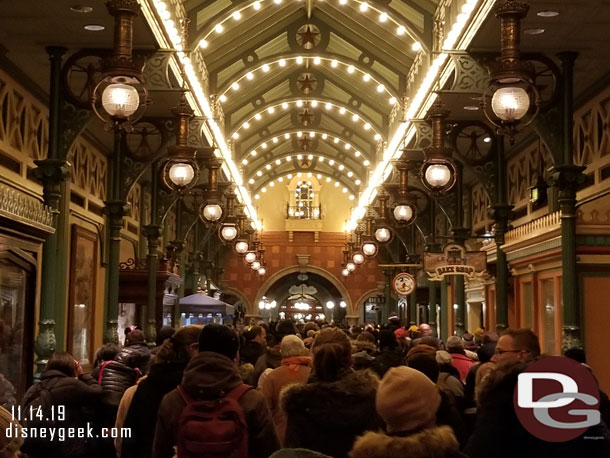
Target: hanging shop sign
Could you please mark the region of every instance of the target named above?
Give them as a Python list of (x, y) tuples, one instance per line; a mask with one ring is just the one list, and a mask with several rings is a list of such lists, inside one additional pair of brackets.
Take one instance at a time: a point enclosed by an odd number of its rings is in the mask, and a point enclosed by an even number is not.
[(407, 296), (414, 292), (416, 288), (416, 280), (410, 273), (403, 272), (396, 275), (392, 281), (392, 286), (394, 291), (400, 296)]
[(424, 269), (428, 275), (428, 279), (432, 281), (441, 281), (447, 275), (461, 275), (471, 279), (483, 277), (486, 273), (486, 253), (482, 251), (468, 251), (461, 245), (454, 243), (449, 243), (444, 248), (442, 253), (424, 253)]

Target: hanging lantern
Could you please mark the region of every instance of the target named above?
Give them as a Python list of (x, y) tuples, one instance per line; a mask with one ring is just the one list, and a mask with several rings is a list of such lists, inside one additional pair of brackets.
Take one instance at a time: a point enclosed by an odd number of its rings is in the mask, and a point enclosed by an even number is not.
[(376, 222), (374, 233), (374, 238), (378, 243), (383, 244), (388, 243), (391, 239), (393, 234), (391, 229), (388, 223), (387, 210), (387, 202), (390, 196), (382, 189), (378, 192), (377, 199), (379, 202), (379, 217)]
[(438, 98), (437, 102), (433, 105), (428, 114), (428, 120), (432, 126), (432, 145), (425, 149), (426, 159), (422, 165), (421, 172), (422, 182), (426, 188), (435, 194), (441, 194), (450, 190), (454, 185), (456, 181), (456, 169), (455, 165), (451, 159), (451, 150), (445, 146), (445, 120), (449, 113), (443, 106)]
[(402, 224), (409, 224), (415, 221), (417, 213), (417, 209), (408, 192), (408, 171), (409, 167), (408, 163), (404, 158), (405, 153), (403, 151), (403, 155), (400, 160), (396, 162), (396, 166), (399, 172), (399, 187), (397, 203), (393, 210), (393, 215), (396, 221)]
[(203, 220), (209, 223), (214, 223), (219, 221), (222, 217), (223, 213), (223, 209), (218, 203), (218, 170), (221, 164), (219, 160), (212, 155), (208, 158), (207, 167), (209, 171), (208, 180), (208, 189), (206, 194), (207, 200), (206, 204), (201, 206), (200, 211), (200, 215)]

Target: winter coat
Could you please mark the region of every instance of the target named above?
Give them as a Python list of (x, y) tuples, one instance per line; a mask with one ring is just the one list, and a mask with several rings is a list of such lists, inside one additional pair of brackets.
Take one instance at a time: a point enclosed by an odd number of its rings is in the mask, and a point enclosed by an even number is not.
[(352, 343), (353, 347), (353, 351), (352, 355), (353, 365), (354, 370), (372, 369), (375, 363), (375, 359), (374, 355), (376, 351), (376, 347), (372, 342), (364, 341), (356, 341)]
[[(229, 392), (242, 383), (241, 379), (234, 362), (225, 356), (212, 352), (201, 352), (191, 360), (185, 369), (181, 384), (188, 395), (193, 398), (212, 399), (219, 397), (222, 392)], [(239, 400), (239, 404), (243, 410), (248, 428), (249, 458), (266, 458), (279, 448), (279, 443), (271, 415), (263, 395), (259, 392), (253, 389), (246, 392)], [(174, 389), (164, 396), (158, 411), (152, 458), (170, 458), (174, 456), (173, 448), (177, 443), (177, 432), (180, 416), (186, 404), (178, 390)]]
[(0, 405), (9, 411), (12, 409), (10, 408), (17, 404), (16, 399), (16, 392), (14, 387), (10, 381), (1, 374), (0, 375)]
[[(67, 432), (69, 428), (87, 428), (87, 422), (92, 420), (94, 408), (102, 395), (102, 390), (93, 377), (87, 374), (82, 375), (77, 378), (69, 376), (59, 370), (48, 370), (42, 373), (40, 383), (29, 388), (22, 401), (24, 413), (29, 405), (36, 405), (35, 400), (40, 396), (42, 389), (49, 390), (53, 406), (63, 406), (65, 416), (54, 421), (50, 420), (50, 412), (44, 412), (44, 427), (63, 427)], [(86, 438), (61, 441), (56, 440), (42, 439), (38, 440), (27, 438), (21, 450), (31, 458), (52, 457), (90, 458), (94, 446), (92, 441)], [(56, 410), (54, 415), (58, 415), (60, 410)]]
[(146, 345), (142, 344), (134, 344), (123, 348), (115, 358), (115, 360), (108, 363), (100, 369), (101, 377), (100, 384), (104, 392), (104, 404), (117, 408), (126, 389), (135, 384), (138, 378), (146, 372), (151, 359), (150, 351)]
[(159, 407), (164, 396), (178, 386), (182, 379), (186, 363), (166, 363), (153, 365), (148, 376), (138, 384), (122, 427), (131, 428), (131, 438), (122, 439), (121, 450), (121, 458), (151, 458), (153, 441)]
[(458, 443), (450, 428), (446, 426), (439, 426), (422, 430), (408, 436), (390, 435), (379, 432), (368, 432), (356, 441), (349, 458), (468, 458), (459, 451)]
[(373, 365), (374, 370), (381, 379), (390, 368), (399, 366), (404, 365), (405, 358), (402, 350), (398, 348), (394, 349), (388, 349), (386, 348), (379, 353), (375, 358), (375, 361)]
[(465, 383), (468, 372), (474, 363), (472, 360), (465, 355), (457, 353), (452, 353), (451, 355), (452, 359), (451, 363), (458, 371), (460, 375), (460, 379), (462, 383)]
[(240, 357), (240, 361), (242, 364), (249, 363), (254, 366), (257, 362), (259, 358), (265, 351), (265, 347), (258, 342), (252, 340), (247, 342), (239, 349)]
[(272, 370), (265, 378), (262, 384), (262, 392), (266, 399), (270, 409), (280, 442), (283, 444), (286, 426), (286, 421), (279, 403), (280, 393), (283, 388), (292, 384), (302, 384), (306, 383), (310, 375), (312, 366), (312, 358), (308, 356), (297, 356), (283, 359), (280, 367)]
[(590, 428), (577, 438), (564, 442), (548, 442), (537, 438), (524, 429), (516, 415), (514, 404), (514, 394), (519, 374), (526, 369), (527, 364), (510, 362), (499, 365), (487, 378), (479, 394), (475, 428), (464, 451), (472, 458), (537, 458), (542, 457), (565, 458), (587, 457), (604, 458), (610, 457), (610, 432), (603, 422)]
[(304, 448), (320, 452), (336, 458), (346, 458), (356, 437), (368, 430), (379, 428), (382, 423), (376, 412), (375, 397), (379, 379), (369, 371), (356, 371), (350, 370), (335, 382), (318, 382), (314, 381), (304, 385), (291, 385), (284, 390), (280, 399), (280, 404), (286, 418), (286, 431), (284, 443), (285, 447)]
[(445, 372), (440, 372), (439, 377), (437, 381), (437, 386), (442, 390), (451, 395), (456, 401), (459, 405), (463, 405), (464, 393), (464, 386), (460, 380), (453, 375), (449, 373)]

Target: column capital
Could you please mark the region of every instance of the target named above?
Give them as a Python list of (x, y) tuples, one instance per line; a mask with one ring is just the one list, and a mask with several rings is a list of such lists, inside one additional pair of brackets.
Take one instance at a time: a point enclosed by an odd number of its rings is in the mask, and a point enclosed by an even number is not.
[(551, 186), (557, 187), (561, 190), (567, 190), (572, 191), (575, 193), (577, 189), (585, 180), (585, 176), (583, 172), (586, 168), (585, 166), (581, 166), (570, 164), (563, 165), (554, 165), (549, 170), (550, 175), (548, 179), (548, 184)]
[(142, 231), (143, 235), (148, 238), (150, 242), (151, 239), (158, 239), (161, 237), (162, 233), (162, 228), (160, 225), (150, 224), (151, 225), (146, 225), (142, 227)]

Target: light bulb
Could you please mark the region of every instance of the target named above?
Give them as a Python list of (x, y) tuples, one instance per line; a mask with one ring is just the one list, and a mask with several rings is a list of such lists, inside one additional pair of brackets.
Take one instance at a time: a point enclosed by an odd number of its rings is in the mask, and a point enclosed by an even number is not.
[(356, 267), (356, 266), (353, 262), (349, 262), (348, 264), (347, 262), (346, 269), (350, 272), (351, 272), (355, 271)]
[(266, 268), (263, 266), (261, 266), (258, 270), (258, 274), (261, 276), (265, 275), (266, 273)]
[(343, 276), (347, 277), (349, 275), (350, 271), (346, 268), (343, 268), (341, 272)]
[(215, 222), (219, 220), (222, 216), (223, 211), (221, 207), (217, 204), (209, 204), (204, 207), (203, 212), (203, 218), (207, 221), (211, 222)]
[(119, 83), (111, 83), (102, 91), (102, 105), (105, 110), (110, 116), (120, 118), (127, 118), (135, 113), (139, 106), (139, 95), (137, 89), (133, 86), (129, 84)]
[(247, 263), (251, 264), (252, 263), (256, 260), (256, 253), (253, 251), (247, 251), (249, 252), (245, 253), (244, 259)]
[(251, 269), (253, 270), (257, 270), (261, 267), (261, 263), (260, 262), (255, 260), (251, 264)]
[(224, 240), (229, 242), (233, 240), (237, 237), (238, 233), (237, 227), (235, 225), (231, 224), (227, 224), (222, 227), (221, 232), (221, 236)]
[(355, 264), (360, 265), (358, 264), (363, 264), (365, 260), (363, 253), (357, 252), (353, 255), (352, 259)]
[(170, 180), (178, 187), (187, 187), (191, 183), (195, 176), (195, 170), (192, 164), (188, 163), (180, 163), (175, 163), (170, 166), (168, 174)]
[(451, 171), (449, 167), (445, 164), (433, 164), (425, 168), (424, 179), (425, 183), (432, 188), (443, 188), (450, 182), (451, 178)]
[(247, 242), (242, 240), (235, 243), (235, 251), (239, 254), (243, 254), (247, 252), (249, 247)]
[(403, 205), (398, 205), (394, 208), (393, 212), (394, 216), (397, 221), (406, 222), (411, 220), (413, 216), (413, 209), (410, 205), (402, 204)]
[(388, 17), (387, 13), (383, 12), (385, 13), (381, 13), (379, 17), (379, 21), (383, 23), (387, 21)]
[(332, 310), (335, 306), (335, 303), (334, 302), (329, 300), (329, 301), (326, 302), (326, 306), (327, 308)]
[(347, 306), (346, 302), (343, 300), (341, 300), (339, 304), (340, 307), (342, 308), (346, 308)]
[(365, 242), (362, 246), (362, 250), (364, 255), (370, 257), (374, 257), (377, 253), (377, 245), (373, 242), (368, 241), (370, 242)]
[(381, 243), (384, 243), (390, 240), (391, 236), (391, 231), (387, 228), (385, 227), (381, 227), (376, 230), (374, 235), (376, 240)]
[(530, 104), (530, 99), (528, 94), (523, 88), (517, 87), (502, 87), (495, 92), (492, 98), (491, 105), (493, 111), (500, 120), (511, 122), (520, 120), (528, 111)]

